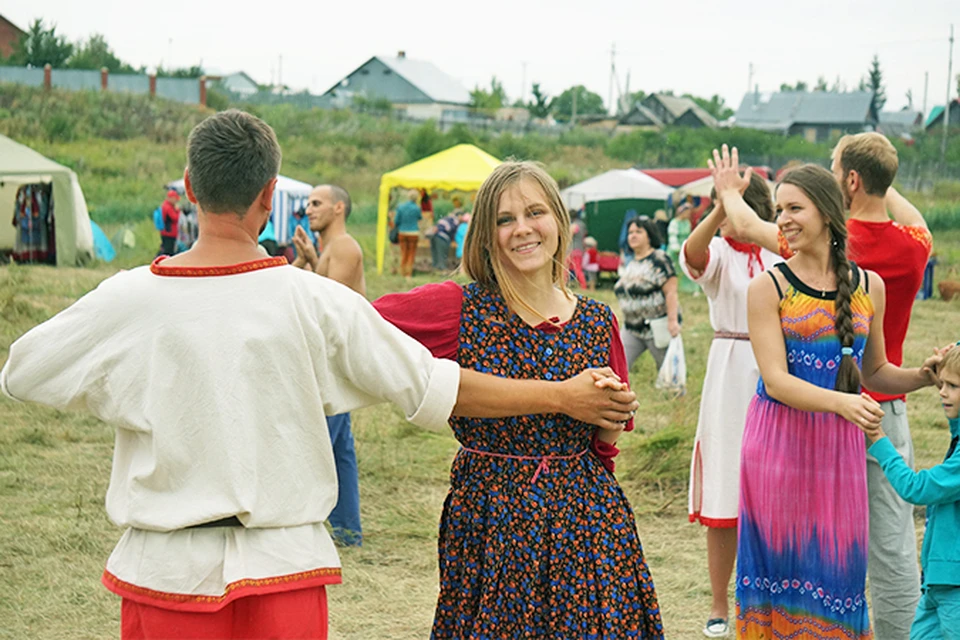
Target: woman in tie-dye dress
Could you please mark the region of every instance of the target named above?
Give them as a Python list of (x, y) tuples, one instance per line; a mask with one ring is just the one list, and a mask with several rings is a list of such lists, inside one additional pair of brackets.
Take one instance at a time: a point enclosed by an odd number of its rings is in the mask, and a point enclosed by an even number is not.
[[(883, 414), (877, 402), (859, 393), (861, 378), (874, 390), (901, 394), (931, 383), (920, 369), (902, 370), (886, 362), (881, 323), (884, 301), (883, 281), (874, 273), (861, 270), (845, 258), (846, 238), (841, 190), (830, 172), (811, 164), (787, 172), (777, 189), (778, 224), (795, 256), (753, 281), (748, 293), (750, 339), (762, 374), (757, 393), (748, 410), (742, 444), (737, 579), (737, 637), (752, 640), (780, 638), (865, 640), (872, 637), (864, 592), (867, 559), (868, 517), (864, 438), (856, 426), (878, 425)], [(729, 199), (738, 198), (736, 166), (727, 153), (714, 155), (721, 168), (717, 191), (726, 207)]]

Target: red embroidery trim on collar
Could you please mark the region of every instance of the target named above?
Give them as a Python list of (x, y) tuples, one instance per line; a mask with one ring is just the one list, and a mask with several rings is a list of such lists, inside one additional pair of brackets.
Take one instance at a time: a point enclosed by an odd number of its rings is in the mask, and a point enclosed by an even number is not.
[(756, 244), (740, 242), (729, 237), (724, 237), (724, 239), (732, 249), (738, 252), (747, 254), (749, 256), (748, 261), (748, 274), (750, 278), (754, 278), (754, 261), (758, 264), (761, 271), (765, 269), (762, 260), (760, 247)]
[(240, 274), (272, 267), (284, 266), (288, 264), (287, 260), (282, 256), (265, 258), (231, 265), (203, 267), (179, 266), (169, 266), (162, 264), (168, 256), (158, 256), (149, 267), (152, 273), (159, 276), (180, 277), (208, 277)]

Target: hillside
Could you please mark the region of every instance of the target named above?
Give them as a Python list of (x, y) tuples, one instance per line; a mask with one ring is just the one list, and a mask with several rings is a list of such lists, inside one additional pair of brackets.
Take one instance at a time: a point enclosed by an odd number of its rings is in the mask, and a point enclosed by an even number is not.
[[(611, 137), (605, 133), (578, 128), (552, 136), (499, 134), (458, 125), (442, 134), (432, 122), (417, 126), (382, 115), (297, 108), (290, 105), (239, 105), (267, 121), (276, 132), (284, 153), (282, 173), (309, 183), (334, 182), (343, 185), (355, 197), (357, 222), (373, 221), (380, 175), (410, 162), (463, 141), (479, 145), (494, 156), (540, 160), (563, 187), (609, 169), (636, 165), (650, 167), (703, 166), (711, 150), (723, 142), (738, 146), (745, 161), (777, 168), (794, 160), (827, 162), (830, 146), (747, 129), (720, 130), (671, 128), (658, 132), (642, 131)], [(190, 129), (213, 111), (204, 108), (141, 96), (104, 92), (70, 92), (0, 84), (0, 132), (77, 171), (93, 218), (102, 223), (136, 221), (148, 216), (163, 197), (163, 185), (181, 175), (185, 164), (185, 142)], [(939, 170), (928, 157), (938, 148), (938, 140), (923, 138), (909, 148), (897, 142), (904, 166), (901, 173), (913, 184), (923, 184), (927, 191), (913, 196), (933, 217), (942, 216), (945, 226), (960, 226), (960, 181), (936, 179), (937, 174), (960, 176), (960, 136), (952, 137), (947, 157), (958, 166)]]

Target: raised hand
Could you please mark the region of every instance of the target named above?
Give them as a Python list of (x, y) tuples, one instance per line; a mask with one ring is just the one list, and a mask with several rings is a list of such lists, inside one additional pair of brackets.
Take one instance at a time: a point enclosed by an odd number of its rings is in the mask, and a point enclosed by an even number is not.
[(739, 170), (739, 152), (735, 146), (731, 153), (727, 145), (723, 144), (720, 151), (713, 149), (713, 160), (708, 159), (708, 165), (714, 180), (714, 184), (719, 200), (722, 192), (735, 190), (742, 195), (749, 186), (753, 168), (748, 167), (741, 177)]

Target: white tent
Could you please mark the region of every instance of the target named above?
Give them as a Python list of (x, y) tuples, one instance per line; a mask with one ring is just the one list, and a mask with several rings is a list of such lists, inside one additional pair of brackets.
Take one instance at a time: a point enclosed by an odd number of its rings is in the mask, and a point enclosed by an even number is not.
[[(310, 192), (314, 187), (309, 184), (280, 175), (278, 179), (272, 203), (272, 212), (271, 216), (278, 245), (287, 245), (292, 241), (289, 230), (289, 219), (297, 209), (306, 207)], [(184, 182), (182, 178), (168, 184), (166, 188), (175, 190), (182, 194), (184, 193)]]
[(578, 209), (588, 202), (592, 202), (617, 199), (629, 199), (664, 200), (673, 192), (673, 188), (666, 185), (635, 168), (611, 170), (560, 191), (562, 198), (569, 209)]
[[(714, 184), (712, 176), (705, 177), (677, 187), (677, 192), (685, 197), (687, 195), (705, 197), (709, 197)], [(767, 180), (768, 186), (773, 194), (775, 184), (774, 182)]]
[(13, 217), (17, 192), (22, 184), (51, 184), (54, 208), (56, 261), (58, 266), (73, 266), (86, 263), (93, 258), (93, 235), (86, 203), (76, 175), (73, 171), (0, 134), (0, 249), (7, 250), (14, 248), (17, 229), (10, 224)]

